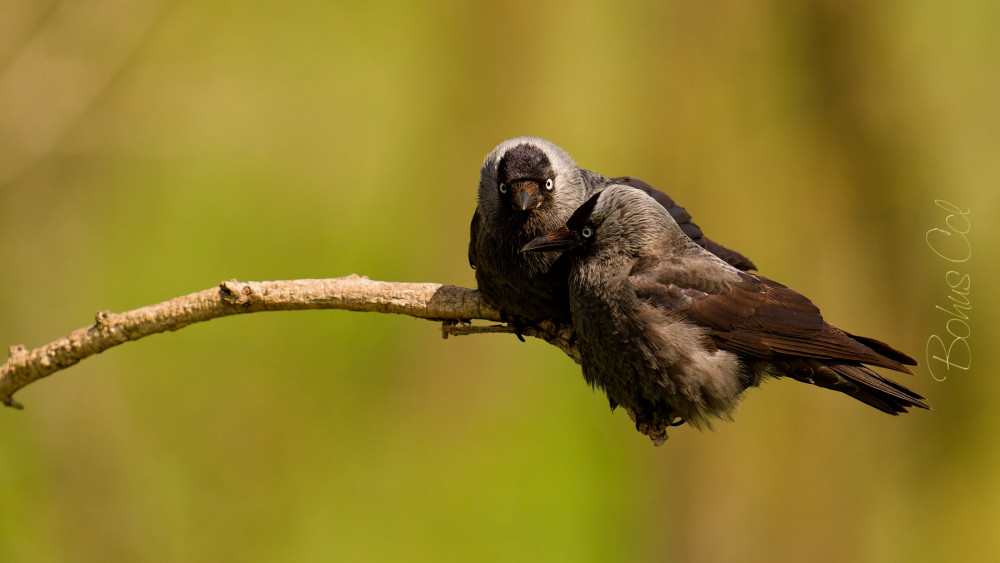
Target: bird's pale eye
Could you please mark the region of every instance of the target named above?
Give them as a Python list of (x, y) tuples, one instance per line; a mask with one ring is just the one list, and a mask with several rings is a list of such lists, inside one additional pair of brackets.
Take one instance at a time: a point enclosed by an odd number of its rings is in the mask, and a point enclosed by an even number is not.
[(594, 231), (593, 232), (593, 228), (589, 226), (586, 226), (581, 229), (580, 233), (584, 238), (588, 238), (592, 236)]
[(554, 188), (554, 183), (553, 179), (549, 178), (546, 182), (545, 187), (545, 188), (550, 191)]
[(505, 183), (500, 183), (499, 185), (499, 189), (500, 193), (505, 194), (506, 194), (508, 190), (507, 187)]

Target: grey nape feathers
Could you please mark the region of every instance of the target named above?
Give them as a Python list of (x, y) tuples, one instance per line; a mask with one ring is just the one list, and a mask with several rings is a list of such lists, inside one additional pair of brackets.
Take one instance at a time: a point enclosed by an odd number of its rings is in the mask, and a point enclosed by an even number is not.
[[(639, 429), (659, 445), (667, 438), (667, 427), (685, 421), (697, 427), (709, 426), (713, 419), (729, 418), (744, 391), (768, 377), (785, 377), (839, 391), (884, 412), (897, 415), (912, 407), (929, 408), (918, 394), (874, 372), (864, 364), (910, 373), (904, 365), (917, 365), (914, 359), (877, 340), (851, 335), (825, 322), (819, 311), (806, 297), (770, 279), (739, 270), (692, 241), (664, 208), (641, 190), (615, 185), (584, 199), (577, 190), (563, 201), (552, 203), (553, 216), (531, 222), (532, 230), (551, 229), (525, 245), (521, 256), (568, 260), (568, 300), (585, 379), (606, 393), (612, 407), (625, 406)], [(484, 193), (491, 186), (486, 179), (479, 195), (482, 214), (500, 213), (501, 197), (484, 207)], [(552, 170), (580, 180), (567, 157)], [(577, 210), (560, 223), (555, 217), (565, 215), (565, 208), (579, 202)], [(504, 302), (517, 300), (517, 288), (511, 286)], [(531, 262), (530, 268), (544, 274), (544, 262)], [(484, 178), (500, 177), (495, 175), (484, 168)], [(545, 177), (531, 180), (542, 187)]]

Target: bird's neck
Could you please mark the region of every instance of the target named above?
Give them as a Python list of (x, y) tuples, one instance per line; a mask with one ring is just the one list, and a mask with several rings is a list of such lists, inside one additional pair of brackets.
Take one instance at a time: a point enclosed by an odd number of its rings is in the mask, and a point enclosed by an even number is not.
[(635, 259), (623, 254), (608, 253), (590, 256), (587, 260), (575, 263), (572, 268), (570, 284), (582, 288), (591, 288), (601, 291), (614, 290), (626, 284), (628, 279), (630, 270)]

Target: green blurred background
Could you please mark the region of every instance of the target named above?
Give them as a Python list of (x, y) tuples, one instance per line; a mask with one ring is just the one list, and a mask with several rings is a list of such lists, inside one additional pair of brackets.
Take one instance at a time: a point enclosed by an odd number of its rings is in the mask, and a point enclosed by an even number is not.
[[(262, 280), (363, 274), (378, 279), (475, 285), (465, 252), (481, 159), (499, 141), (517, 135), (542, 135), (566, 148), (582, 166), (610, 175), (634, 175), (670, 192), (714, 239), (747, 253), (765, 274), (810, 295), (835, 325), (887, 341), (921, 359), (930, 334), (946, 335), (949, 268), (971, 274), (973, 368), (936, 383), (923, 365), (903, 383), (926, 395), (936, 410), (892, 418), (838, 394), (790, 382), (772, 382), (748, 395), (735, 421), (703, 434), (682, 426), (658, 449), (583, 383), (578, 367), (552, 346), (502, 335), (442, 339), (436, 324), (404, 317), (331, 311), (260, 314), (217, 320), (116, 348), (20, 392), (27, 411), (0, 411), (0, 561), (544, 560), (549, 561), (987, 561), (1000, 559), (1000, 416), (996, 414), (998, 230), (994, 216), (1000, 197), (1000, 11), (993, 2), (740, 2), (388, 3), (3, 0), (0, 14), (0, 344), (36, 347), (91, 322), (96, 310), (124, 311), (210, 287), (225, 279)], [(973, 258), (957, 267), (933, 255), (924, 234), (947, 217), (935, 198), (971, 210)]]

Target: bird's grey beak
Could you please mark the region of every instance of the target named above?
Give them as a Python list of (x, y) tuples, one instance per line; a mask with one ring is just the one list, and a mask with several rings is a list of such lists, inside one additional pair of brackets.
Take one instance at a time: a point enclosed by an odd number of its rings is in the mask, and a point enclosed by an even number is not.
[(566, 251), (575, 248), (581, 244), (581, 240), (577, 233), (563, 226), (545, 235), (539, 237), (531, 241), (522, 248), (520, 252), (537, 252)]
[(540, 206), (543, 200), (541, 194), (540, 186), (536, 182), (529, 180), (514, 181), (511, 186), (513, 193), (512, 201), (515, 209), (522, 211), (530, 211)]

